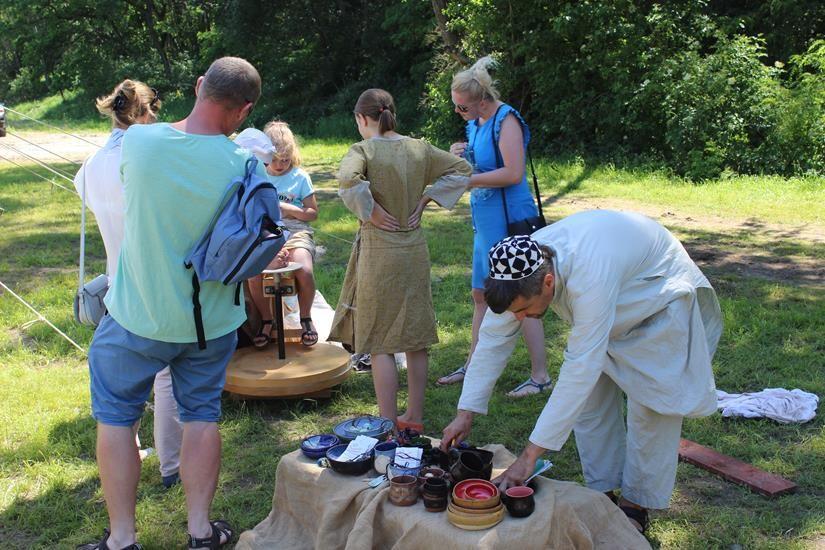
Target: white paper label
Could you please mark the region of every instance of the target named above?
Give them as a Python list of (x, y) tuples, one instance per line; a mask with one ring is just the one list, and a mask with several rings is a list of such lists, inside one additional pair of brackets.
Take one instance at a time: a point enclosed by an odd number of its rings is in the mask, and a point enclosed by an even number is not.
[(362, 435), (358, 435), (356, 439), (349, 443), (345, 450), (338, 459), (339, 461), (348, 462), (362, 459), (366, 457), (378, 442), (378, 440), (374, 438)]
[(423, 452), (423, 449), (419, 447), (400, 447), (396, 449), (394, 463), (397, 466), (405, 468), (416, 468), (420, 466)]

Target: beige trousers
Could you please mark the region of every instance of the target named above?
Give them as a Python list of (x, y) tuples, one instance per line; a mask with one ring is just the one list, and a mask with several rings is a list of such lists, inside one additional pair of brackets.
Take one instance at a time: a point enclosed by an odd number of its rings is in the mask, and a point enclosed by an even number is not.
[(170, 368), (167, 366), (156, 375), (154, 385), (154, 441), (160, 464), (160, 470), (161, 476), (166, 477), (178, 473), (180, 464), (180, 454), (183, 431), (183, 426), (179, 418), (176, 401), (173, 394)]
[(675, 482), (678, 452), (683, 417), (662, 415), (638, 403), (628, 395), (626, 429), (624, 416), (622, 391), (609, 376), (603, 374), (598, 381), (574, 427), (574, 432), (586, 483), (589, 488), (603, 492), (621, 488), (622, 496), (628, 500), (645, 508), (662, 509), (667, 508)]

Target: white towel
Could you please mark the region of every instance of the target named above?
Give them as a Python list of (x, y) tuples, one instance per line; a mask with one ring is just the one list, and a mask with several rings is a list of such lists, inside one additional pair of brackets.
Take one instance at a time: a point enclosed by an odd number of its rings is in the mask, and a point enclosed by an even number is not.
[(717, 389), (717, 408), (721, 410), (724, 417), (741, 416), (747, 418), (769, 418), (780, 423), (804, 423), (812, 420), (815, 416), (819, 399), (817, 395), (797, 389), (789, 390), (781, 388), (769, 388), (759, 392), (738, 394), (730, 394)]

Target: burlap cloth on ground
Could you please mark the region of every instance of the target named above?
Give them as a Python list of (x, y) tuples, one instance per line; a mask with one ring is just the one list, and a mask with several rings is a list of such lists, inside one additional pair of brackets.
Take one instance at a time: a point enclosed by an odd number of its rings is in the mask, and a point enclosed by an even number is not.
[[(517, 519), (505, 514), (503, 521), (493, 528), (482, 531), (466, 531), (449, 524), (446, 513), (427, 513), (421, 500), (412, 507), (397, 507), (388, 502), (389, 487), (386, 483), (377, 489), (370, 489), (364, 480), (376, 475), (374, 471), (357, 477), (344, 476), (318, 466), (296, 451), (283, 457), (277, 468), (277, 477), (271, 514), (252, 530), (241, 533), (236, 549), (343, 549), (350, 550), (373, 549), (484, 549), (507, 548), (511, 550), (589, 548), (642, 549), (651, 547), (646, 539), (635, 530), (622, 512), (603, 495), (574, 483), (538, 478), (535, 512), (529, 518)], [(483, 447), (494, 452), (494, 476), (514, 461), (515, 456), (499, 444)]]

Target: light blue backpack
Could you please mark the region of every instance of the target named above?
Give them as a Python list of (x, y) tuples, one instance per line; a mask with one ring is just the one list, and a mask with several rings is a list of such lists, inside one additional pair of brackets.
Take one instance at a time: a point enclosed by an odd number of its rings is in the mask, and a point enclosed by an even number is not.
[(193, 289), (193, 310), (199, 347), (205, 350), (206, 344), (199, 300), (200, 281), (218, 281), (225, 285), (236, 284), (235, 305), (240, 306), (240, 292), (243, 281), (260, 274), (275, 257), (286, 242), (289, 233), (276, 223), (280, 220), (279, 196), (273, 184), (256, 174), (257, 159), (253, 157), (246, 161), (245, 175), (232, 181), (219, 208), (206, 231), (186, 258), (184, 264), (187, 269), (193, 269), (192, 283)]

